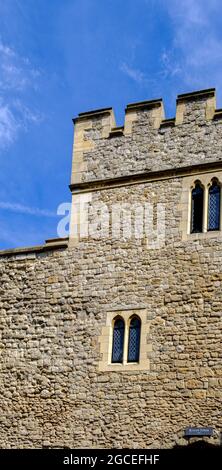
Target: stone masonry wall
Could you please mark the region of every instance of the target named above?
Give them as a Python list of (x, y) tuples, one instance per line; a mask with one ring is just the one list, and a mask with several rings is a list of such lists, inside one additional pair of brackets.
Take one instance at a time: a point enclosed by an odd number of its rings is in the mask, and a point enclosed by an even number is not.
[[(187, 95), (185, 101), (177, 104), (177, 111), (176, 120), (167, 121), (160, 118), (157, 125), (155, 125), (154, 111), (162, 112), (161, 101), (159, 108), (154, 108), (158, 103), (140, 108), (131, 108), (134, 113), (130, 132), (119, 131), (118, 135), (112, 132), (104, 134), (106, 122), (110, 120), (110, 131), (112, 131), (112, 114), (105, 119), (103, 114), (90, 114), (84, 117), (77, 118), (75, 138), (77, 145), (74, 149), (73, 160), (73, 183), (79, 177), (77, 182), (83, 182), (101, 180), (151, 171), (157, 171), (222, 160), (221, 140), (222, 136), (222, 114), (215, 111), (215, 105), (211, 102), (214, 97), (214, 91), (210, 93), (194, 96)], [(83, 144), (79, 143), (78, 125), (81, 125)], [(77, 154), (80, 147), (83, 153), (80, 166)], [(126, 124), (130, 114), (130, 109), (126, 114)], [(208, 112), (210, 102), (211, 108), (211, 113)]]
[[(97, 240), (92, 237), (76, 240), (66, 249), (52, 249), (46, 252), (24, 250), (24, 254), (2, 253), (0, 257), (0, 447), (18, 448), (39, 447), (153, 447), (171, 447), (178, 443), (185, 445), (184, 431), (187, 426), (212, 426), (214, 430), (213, 442), (219, 443), (222, 430), (222, 351), (221, 347), (222, 329), (221, 317), (222, 305), (222, 231), (216, 232), (211, 237), (189, 238), (183, 241), (181, 199), (186, 175), (175, 173), (158, 180), (158, 175), (152, 180), (139, 181), (131, 185), (125, 180), (112, 187), (113, 183), (92, 189), (93, 182), (111, 178), (195, 165), (203, 163), (206, 171), (215, 172), (209, 164), (215, 161), (220, 172), (222, 125), (222, 112), (215, 110), (214, 90), (178, 98), (176, 122), (164, 120), (161, 102), (128, 107), (124, 131), (116, 128), (110, 110), (78, 117), (76, 122), (73, 169), (71, 186), (74, 204), (77, 192), (91, 191), (92, 202), (104, 202), (111, 209), (115, 203), (161, 203), (165, 206), (166, 226), (164, 243), (157, 249), (150, 249), (145, 238), (113, 238), (111, 233)], [(140, 371), (99, 371), (100, 351), (99, 337), (106, 321), (108, 311), (146, 308), (150, 323), (150, 331), (146, 341), (152, 344), (152, 352), (148, 353), (150, 368)], [(78, 211), (73, 209), (74, 220), (78, 220)], [(80, 185), (87, 181), (88, 189)]]
[[(94, 192), (94, 198), (104, 202), (157, 200), (166, 204), (166, 244), (158, 250), (149, 250), (143, 240), (86, 239), (66, 250), (1, 259), (0, 268), (1, 277), (0, 330), (1, 365), (0, 400), (1, 406), (0, 447), (172, 447), (176, 442), (184, 443), (183, 434), (187, 426), (213, 426), (216, 432), (215, 442), (219, 442), (219, 435), (222, 430), (221, 401), (222, 369), (221, 363), (222, 251), (221, 237), (192, 242), (182, 242), (179, 228), (180, 214), (178, 203), (182, 187), (182, 178)], [(105, 323), (107, 311), (117, 308), (146, 307), (152, 323), (149, 338), (154, 349), (150, 355), (150, 370), (138, 372), (98, 372), (98, 365), (100, 357), (98, 338)]]

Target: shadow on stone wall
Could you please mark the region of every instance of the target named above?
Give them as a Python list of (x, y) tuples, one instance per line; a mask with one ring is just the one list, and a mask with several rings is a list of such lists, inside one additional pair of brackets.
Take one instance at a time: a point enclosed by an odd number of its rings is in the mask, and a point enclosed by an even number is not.
[(176, 449), (191, 450), (200, 449), (218, 449), (222, 450), (222, 446), (218, 444), (214, 444), (203, 440), (199, 440), (191, 443), (188, 442), (187, 446), (183, 445), (176, 445), (172, 448)]

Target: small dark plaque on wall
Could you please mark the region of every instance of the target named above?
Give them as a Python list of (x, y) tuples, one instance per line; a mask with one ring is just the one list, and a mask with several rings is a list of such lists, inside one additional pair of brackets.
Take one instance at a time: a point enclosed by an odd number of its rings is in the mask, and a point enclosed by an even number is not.
[(212, 436), (213, 434), (213, 428), (211, 427), (189, 427), (185, 429), (185, 435), (186, 437), (199, 436)]

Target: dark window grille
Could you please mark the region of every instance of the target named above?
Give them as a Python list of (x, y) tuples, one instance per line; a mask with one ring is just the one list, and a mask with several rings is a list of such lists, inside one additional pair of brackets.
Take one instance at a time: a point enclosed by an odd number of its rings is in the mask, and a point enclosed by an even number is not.
[(123, 358), (124, 338), (124, 332), (125, 328), (124, 321), (120, 318), (116, 319), (114, 323), (113, 334), (112, 356), (112, 363), (121, 363), (123, 362)]
[(133, 317), (130, 323), (129, 332), (128, 353), (128, 362), (139, 362), (140, 342), (141, 326), (141, 322), (139, 318), (137, 317)]
[(203, 189), (199, 183), (196, 183), (195, 187), (192, 191), (192, 214), (191, 221), (191, 233), (197, 233), (202, 232), (203, 228)]
[(220, 187), (217, 183), (216, 180), (211, 186), (209, 190), (208, 209), (208, 229), (209, 231), (218, 230), (220, 229)]

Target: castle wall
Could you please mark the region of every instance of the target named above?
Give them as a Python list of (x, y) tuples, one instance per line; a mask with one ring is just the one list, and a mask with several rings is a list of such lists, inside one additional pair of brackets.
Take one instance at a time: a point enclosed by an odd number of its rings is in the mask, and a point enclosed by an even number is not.
[[(190, 192), (195, 179), (200, 179), (207, 189), (213, 176), (222, 184), (221, 158), (222, 110), (215, 110), (215, 89), (178, 96), (175, 119), (165, 119), (162, 100), (127, 105), (124, 128), (117, 128), (112, 109), (99, 110), (89, 113), (81, 113), (75, 120), (74, 152), (71, 183), (73, 202), (69, 247), (66, 240), (50, 240), (43, 246), (28, 249), (0, 252), (0, 447), (107, 447), (171, 447), (179, 443), (185, 445), (184, 431), (187, 426), (214, 427), (212, 442), (220, 443), (222, 428), (221, 406), (222, 398), (221, 334), (222, 284), (222, 231), (193, 234), (189, 234)], [(141, 312), (143, 335), (140, 364), (127, 367), (107, 364), (107, 351), (110, 347), (107, 331), (107, 321), (120, 311), (127, 318), (133, 311)], [(120, 230), (120, 237), (113, 232), (116, 205), (125, 205), (132, 210), (132, 222), (137, 221), (137, 232), (132, 233), (126, 222)], [(89, 210), (89, 221), (98, 225), (97, 237), (92, 231), (92, 225), (86, 223)], [(138, 224), (137, 206), (144, 216)], [(79, 204), (81, 199), (88, 202), (88, 210)], [(97, 224), (96, 211), (103, 212)], [(149, 216), (144, 225), (146, 210)]]
[[(216, 432), (214, 441), (219, 442), (219, 434), (222, 430), (221, 404), (222, 396), (221, 338), (222, 278), (221, 265), (222, 261), (221, 232), (214, 237), (183, 241), (181, 229), (181, 197), (185, 177), (177, 177), (93, 191), (92, 200), (102, 202), (110, 207), (118, 202), (161, 203), (165, 205), (165, 242), (157, 249), (149, 248), (146, 239), (102, 237), (96, 240), (91, 237), (80, 239), (76, 245), (64, 250), (4, 257), (0, 259), (1, 288), (0, 315), (1, 380), (0, 385), (1, 407), (0, 446), (6, 447), (170, 447), (179, 442), (184, 444), (183, 433), (187, 426), (213, 426)], [(107, 317), (107, 311), (146, 308), (150, 327), (147, 340), (153, 347), (147, 355), (149, 367), (141, 371), (99, 371), (101, 353), (99, 339)], [(207, 136), (212, 148), (208, 158), (214, 157), (219, 148), (219, 141), (213, 146), (213, 137)], [(176, 144), (173, 138), (172, 162)], [(195, 138), (190, 137), (189, 149)], [(177, 162), (183, 155), (177, 153)], [(190, 153), (186, 147), (186, 157)]]

